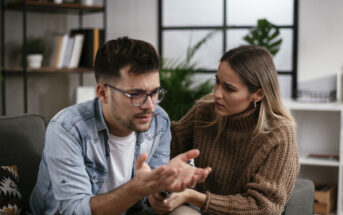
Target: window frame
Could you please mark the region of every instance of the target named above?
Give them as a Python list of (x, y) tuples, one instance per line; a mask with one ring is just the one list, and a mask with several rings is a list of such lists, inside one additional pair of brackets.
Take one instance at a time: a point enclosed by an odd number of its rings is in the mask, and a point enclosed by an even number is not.
[[(223, 37), (223, 46), (222, 53), (224, 54), (226, 50), (228, 40), (227, 34), (228, 30), (233, 29), (251, 29), (255, 27), (251, 25), (227, 25), (227, 0), (223, 0), (223, 25), (211, 26), (169, 26), (167, 27), (163, 26), (163, 0), (158, 0), (158, 51), (163, 59), (163, 31), (176, 30), (216, 30), (220, 31)], [(292, 64), (291, 62), (292, 70), (279, 70), (276, 72), (280, 75), (284, 75), (291, 76), (291, 97), (296, 100), (297, 96), (297, 92), (298, 88), (297, 83), (297, 77), (298, 55), (298, 38), (299, 4), (299, 0), (293, 0), (293, 25), (275, 25), (281, 29), (290, 29), (293, 31), (292, 38)], [(204, 73), (216, 73), (216, 70), (205, 70)]]

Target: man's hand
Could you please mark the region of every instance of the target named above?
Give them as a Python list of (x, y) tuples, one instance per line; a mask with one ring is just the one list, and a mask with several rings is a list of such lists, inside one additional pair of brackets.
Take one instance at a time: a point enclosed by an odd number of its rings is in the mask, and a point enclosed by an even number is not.
[(199, 156), (200, 152), (196, 149), (193, 149), (179, 155), (170, 160), (168, 164), (166, 165), (167, 169), (172, 168), (170, 169), (175, 169), (175, 168), (180, 172), (179, 175), (175, 181), (171, 184), (169, 185), (167, 190), (171, 192), (180, 192), (186, 189), (187, 188), (192, 188), (197, 184), (195, 183), (199, 183), (203, 182), (211, 171), (211, 167), (203, 168), (199, 168), (192, 166), (188, 164), (187, 163), (188, 160), (193, 159)]
[(177, 179), (179, 172), (177, 168), (166, 168), (166, 166), (161, 166), (153, 170), (149, 166), (146, 162), (148, 156), (147, 153), (142, 153), (144, 154), (139, 155), (136, 161), (135, 166), (136, 172), (136, 176), (132, 179), (134, 184), (136, 184), (138, 193), (142, 194), (143, 196), (152, 193), (157, 193), (164, 190)]
[(204, 181), (211, 170), (209, 167), (205, 168), (197, 168), (186, 163), (189, 160), (195, 158), (199, 155), (199, 150), (193, 149), (179, 155), (174, 158), (166, 165), (160, 166), (153, 170), (146, 163), (147, 157), (146, 153), (139, 155), (135, 163), (136, 175), (133, 179), (132, 183), (134, 184), (137, 189), (138, 193), (144, 196), (145, 195), (153, 193), (158, 193), (164, 190), (171, 192), (180, 192), (188, 188), (193, 188), (196, 184)]

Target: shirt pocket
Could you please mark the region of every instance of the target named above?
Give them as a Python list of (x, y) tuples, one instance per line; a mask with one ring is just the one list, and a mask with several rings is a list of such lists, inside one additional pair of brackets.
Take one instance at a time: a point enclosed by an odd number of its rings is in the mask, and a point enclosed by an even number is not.
[(86, 164), (86, 170), (89, 176), (91, 184), (92, 184), (92, 190), (93, 194), (97, 192), (101, 187), (107, 178), (108, 176), (108, 171), (104, 169), (93, 164)]

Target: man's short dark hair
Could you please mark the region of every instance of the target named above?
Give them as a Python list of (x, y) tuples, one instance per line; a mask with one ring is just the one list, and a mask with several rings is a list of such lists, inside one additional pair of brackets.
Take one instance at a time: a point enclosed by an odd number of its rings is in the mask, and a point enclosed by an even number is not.
[(120, 78), (120, 69), (126, 66), (130, 66), (129, 72), (134, 73), (141, 74), (154, 71), (159, 69), (160, 65), (160, 59), (158, 54), (156, 50), (152, 45), (147, 42), (141, 40), (137, 40), (126, 37), (122, 37), (115, 40), (108, 41), (105, 45), (98, 49), (96, 56), (94, 65), (95, 75), (97, 83), (102, 82), (109, 79), (114, 80)]

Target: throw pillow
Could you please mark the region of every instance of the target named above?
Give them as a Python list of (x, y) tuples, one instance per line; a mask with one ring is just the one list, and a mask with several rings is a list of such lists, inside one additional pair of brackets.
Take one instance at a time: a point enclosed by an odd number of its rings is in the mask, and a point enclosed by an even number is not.
[(16, 215), (21, 213), (22, 207), (22, 196), (18, 188), (18, 174), (17, 167), (15, 166), (0, 166), (0, 214), (3, 215)]

